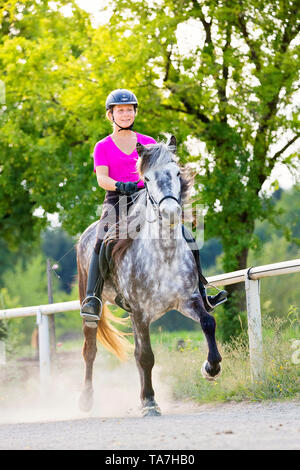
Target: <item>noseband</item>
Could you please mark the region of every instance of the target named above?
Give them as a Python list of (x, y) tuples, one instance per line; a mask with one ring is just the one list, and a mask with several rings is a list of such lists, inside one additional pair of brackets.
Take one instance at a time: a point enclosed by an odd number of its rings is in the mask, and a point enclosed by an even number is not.
[[(155, 201), (153, 197), (151, 195), (148, 189), (146, 181), (144, 181), (144, 185), (149, 199), (155, 211), (158, 209), (159, 214), (158, 214), (160, 219), (162, 218), (160, 213), (159, 211), (160, 205), (164, 200), (168, 199), (172, 199), (176, 201), (179, 206), (181, 206), (181, 194), (178, 200), (175, 196), (171, 195), (167, 195), (162, 198), (159, 202)], [(147, 221), (149, 222), (153, 222), (158, 219), (156, 219), (152, 221)]]
[(158, 210), (160, 206), (163, 201), (167, 199), (172, 199), (176, 201), (178, 205), (181, 205), (181, 194), (178, 200), (174, 195), (167, 195), (162, 198), (159, 202), (155, 201), (149, 192), (146, 181), (145, 180), (144, 184), (147, 194), (152, 205), (158, 208)]

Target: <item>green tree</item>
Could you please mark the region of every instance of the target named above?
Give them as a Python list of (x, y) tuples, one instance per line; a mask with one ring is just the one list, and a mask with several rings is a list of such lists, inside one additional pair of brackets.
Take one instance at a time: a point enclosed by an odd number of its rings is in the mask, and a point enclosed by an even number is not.
[[(0, 291), (0, 309), (10, 308), (14, 307), (17, 300), (16, 298), (11, 298), (8, 293), (8, 290), (5, 288), (1, 288)], [(9, 334), (9, 329), (7, 323), (9, 322), (6, 320), (0, 320), (0, 340), (4, 340), (3, 339), (7, 341)]]
[[(266, 220), (262, 221), (258, 220), (255, 221), (255, 236), (257, 236), (258, 241), (257, 248), (249, 250), (248, 261), (248, 266), (257, 266), (275, 263), (295, 259), (300, 257), (300, 250), (299, 246), (300, 238), (300, 215), (299, 211), (300, 197), (299, 187), (296, 185), (289, 190), (277, 190), (273, 195), (271, 201), (276, 218), (272, 223)], [(262, 279), (260, 285), (260, 298), (262, 315), (268, 314), (287, 318), (288, 312), (299, 305), (300, 300), (299, 283), (299, 273), (293, 273), (295, 274), (283, 275)], [(226, 339), (229, 330), (231, 332), (232, 321), (236, 322), (236, 327), (245, 326), (246, 322), (246, 312), (241, 312), (240, 315), (228, 319), (223, 310), (224, 306), (220, 306), (215, 314), (218, 325), (218, 333), (221, 340)], [(216, 270), (222, 272), (221, 260), (222, 254), (217, 260), (217, 265), (209, 270), (208, 275), (214, 275)]]
[[(5, 303), (6, 297), (3, 297), (3, 306), (0, 308), (13, 308), (45, 304), (49, 303), (48, 302), (46, 266), (46, 259), (40, 254), (34, 257), (24, 265), (22, 260), (18, 261), (12, 269), (6, 272), (5, 277), (4, 288), (6, 289), (9, 299), (14, 299), (15, 302)], [(23, 339), (30, 340), (30, 337), (36, 324), (36, 320), (35, 317), (26, 317), (28, 318), (13, 319), (12, 321), (17, 325), (17, 329), (23, 334)]]
[[(110, 125), (104, 118), (104, 99), (112, 88), (127, 87), (135, 90), (142, 105), (137, 118), (137, 127), (141, 132), (163, 138), (167, 132), (176, 134), (183, 163), (194, 163), (198, 170), (196, 185), (199, 198), (208, 210), (206, 220), (206, 239), (215, 238), (220, 239), (224, 251), (223, 270), (228, 271), (246, 267), (249, 247), (255, 248), (254, 219), (274, 218), (274, 212), (262, 189), (277, 161), (293, 166), (293, 153), (289, 154), (299, 135), (299, 128), (293, 98), (297, 87), (299, 56), (297, 12), (297, 0), (280, 0), (271, 4), (256, 0), (247, 2), (210, 0), (201, 1), (165, 0), (148, 2), (117, 0), (110, 23), (93, 30), (88, 14), (79, 9), (73, 0), (54, 1), (12, 0), (0, 3), (0, 78), (6, 85), (6, 103), (0, 107), (0, 235), (11, 246), (18, 246), (22, 239), (33, 240), (46, 225), (46, 213), (58, 213), (65, 229), (75, 235), (96, 219), (95, 212), (105, 193), (97, 187), (93, 172), (92, 153), (95, 143), (110, 131)], [(197, 28), (201, 40), (184, 51), (181, 45), (180, 32), (184, 28)], [(242, 298), (241, 292), (235, 293), (236, 286), (232, 286), (230, 303), (225, 314), (229, 320), (238, 314), (242, 306), (233, 300)], [(206, 145), (206, 152), (190, 152), (189, 142), (200, 142)], [(287, 140), (277, 149), (273, 146), (283, 134)], [(71, 13), (67, 17), (61, 7), (69, 4)]]
[[(179, 151), (184, 162), (198, 163), (197, 181), (199, 198), (207, 207), (206, 226), (206, 238), (216, 237), (221, 240), (224, 252), (223, 259), (223, 270), (228, 271), (246, 268), (249, 248), (257, 247), (257, 239), (254, 234), (255, 219), (274, 220), (274, 210), (262, 188), (276, 164), (280, 162), (290, 167), (296, 166), (293, 145), (300, 136), (297, 110), (293, 102), (299, 79), (299, 2), (285, 0), (269, 3), (258, 0), (242, 1), (194, 0), (186, 3), (181, 0), (169, 0), (146, 2), (131, 0), (117, 0), (114, 4), (114, 12), (110, 23), (116, 41), (122, 43), (128, 69), (132, 70), (134, 62), (138, 63), (139, 71), (137, 93), (144, 89), (152, 90), (143, 106), (150, 112), (143, 118), (153, 122), (156, 118), (162, 132), (170, 132), (178, 136), (180, 144)], [(225, 308), (229, 327), (227, 337), (239, 330), (239, 322), (233, 320), (243, 308), (244, 294), (239, 285), (228, 286), (231, 297)], [(180, 43), (181, 27), (197, 29), (200, 40), (185, 51)], [(205, 151), (190, 157), (187, 144), (188, 140), (205, 143)], [(237, 327), (230, 328), (230, 319)], [(186, 41), (190, 38), (187, 32)]]
[[(274, 225), (267, 221), (257, 221), (255, 231), (257, 235), (263, 242), (258, 250), (250, 250), (249, 257), (249, 265), (256, 266), (279, 262), (300, 257), (300, 215), (299, 211), (300, 203), (300, 195), (299, 186), (296, 185), (293, 189), (280, 192), (280, 198), (273, 197), (277, 214), (276, 221), (276, 229), (274, 229)], [(278, 316), (286, 316), (291, 306), (299, 306), (300, 301), (299, 280), (298, 273), (273, 277), (261, 280), (261, 298), (262, 314), (266, 313), (272, 313)]]
[(77, 268), (76, 259), (75, 240), (62, 230), (58, 228), (54, 229), (49, 229), (42, 233), (41, 240), (42, 238), (42, 249), (43, 253), (52, 260), (54, 264), (58, 263), (58, 267), (55, 271), (59, 277), (59, 284), (61, 289), (68, 293), (70, 293), (72, 289), (72, 285), (76, 279)]
[[(37, 305), (48, 304), (46, 261), (45, 255), (40, 252), (38, 254), (27, 258), (25, 265), (20, 259), (12, 269), (6, 271), (4, 279), (4, 286), (0, 291), (0, 308), (4, 309), (21, 307)], [(82, 323), (78, 312), (71, 312), (73, 313), (56, 314), (55, 318), (57, 337), (64, 332), (80, 332)], [(36, 326), (36, 319), (34, 316), (8, 320), (13, 324), (14, 333), (18, 335), (19, 342), (25, 344), (29, 344), (32, 332)], [(53, 275), (52, 279), (53, 283), (53, 292), (54, 302), (61, 302), (78, 299), (78, 287), (75, 282), (69, 295), (60, 288), (59, 281), (57, 277)], [(0, 338), (5, 336), (9, 331), (4, 324), (0, 322)]]
[(300, 215), (299, 211), (300, 203), (300, 185), (296, 184), (292, 189), (284, 191), (280, 190), (280, 196), (276, 196), (278, 192), (274, 193), (273, 201), (276, 217), (273, 224), (270, 224), (268, 220), (261, 221), (256, 223), (255, 232), (263, 242), (271, 240), (274, 235), (278, 237), (285, 236), (291, 249), (296, 248), (296, 246), (300, 246)]
[[(0, 78), (5, 84), (5, 103), (0, 106), (0, 227), (1, 237), (12, 247), (19, 246), (22, 240), (35, 240), (47, 223), (46, 213), (60, 212), (62, 221), (71, 232), (77, 233), (95, 219), (95, 209), (104, 193), (95, 188), (91, 154), (96, 141), (103, 136), (103, 116), (99, 119), (99, 102), (103, 103), (105, 94), (90, 68), (90, 64), (81, 51), (93, 49), (93, 35), (88, 14), (78, 8), (75, 2), (66, 0), (54, 2), (43, 0), (39, 2), (27, 0), (20, 2), (13, 0), (0, 3)], [(105, 61), (100, 51), (95, 67), (100, 78), (104, 71), (100, 58)], [(68, 17), (60, 7), (68, 5), (73, 8)]]
[[(299, 306), (300, 299), (299, 282), (299, 273), (277, 276), (270, 278), (262, 279), (260, 293), (262, 314), (267, 313), (271, 313), (278, 317), (287, 316), (290, 306)], [(271, 239), (264, 244), (262, 250), (258, 253), (249, 252), (249, 261), (251, 265), (262, 265), (280, 262), (292, 259), (299, 257), (300, 252), (299, 247), (295, 244), (291, 245), (284, 237), (273, 234)]]

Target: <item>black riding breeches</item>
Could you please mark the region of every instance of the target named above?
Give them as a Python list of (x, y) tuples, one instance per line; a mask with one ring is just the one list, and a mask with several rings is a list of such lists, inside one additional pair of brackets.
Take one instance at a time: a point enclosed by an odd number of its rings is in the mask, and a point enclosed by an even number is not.
[(101, 216), (97, 226), (97, 240), (94, 249), (95, 253), (99, 254), (102, 242), (109, 229), (116, 225), (119, 220), (120, 216), (126, 216), (130, 207), (132, 206), (133, 202), (133, 198), (130, 196), (126, 196), (119, 193), (115, 191), (107, 191), (103, 204), (102, 209)]

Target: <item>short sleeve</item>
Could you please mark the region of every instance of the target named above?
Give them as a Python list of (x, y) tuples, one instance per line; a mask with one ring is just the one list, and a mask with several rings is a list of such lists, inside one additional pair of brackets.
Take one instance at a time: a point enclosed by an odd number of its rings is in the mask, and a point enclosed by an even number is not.
[(155, 139), (151, 137), (148, 137), (147, 141), (148, 140), (147, 144), (156, 144), (157, 143)]
[(107, 157), (103, 143), (101, 141), (97, 143), (94, 148), (94, 171), (96, 171), (96, 167), (99, 166), (109, 166)]
[(146, 135), (139, 134), (139, 138), (138, 139), (139, 141), (142, 145), (155, 144), (157, 143), (155, 139), (150, 136)]

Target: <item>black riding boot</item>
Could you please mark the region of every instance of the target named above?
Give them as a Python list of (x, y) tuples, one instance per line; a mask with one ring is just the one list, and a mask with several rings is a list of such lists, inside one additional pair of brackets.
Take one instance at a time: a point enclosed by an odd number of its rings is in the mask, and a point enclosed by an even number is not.
[(94, 251), (93, 251), (90, 262), (89, 269), (87, 285), (86, 297), (83, 302), (80, 312), (81, 317), (83, 317), (86, 322), (92, 322), (99, 321), (101, 316), (102, 308), (102, 302), (101, 298), (103, 287), (104, 282), (101, 275), (99, 267), (99, 252), (98, 254)]
[[(204, 301), (204, 306), (207, 312), (211, 312), (214, 308), (223, 303), (227, 300), (227, 295), (228, 295), (227, 291), (223, 290), (219, 292), (213, 296), (207, 296), (205, 287), (201, 279), (205, 280), (204, 275), (203, 277), (201, 266), (199, 249), (191, 249), (195, 260), (198, 272), (199, 286), (199, 291), (202, 297), (203, 303)], [(188, 243), (192, 242), (195, 246), (196, 242), (189, 231), (188, 231), (186, 227), (182, 226), (182, 232), (185, 239)]]
[(205, 308), (207, 312), (211, 312), (214, 308), (223, 303), (227, 300), (227, 295), (228, 295), (227, 291), (223, 290), (218, 292), (218, 294), (211, 296), (206, 294), (206, 290), (204, 285), (202, 281), (203, 276), (201, 268), (199, 250), (191, 250), (194, 256), (196, 263), (198, 271), (199, 283), (199, 290), (203, 300)]

